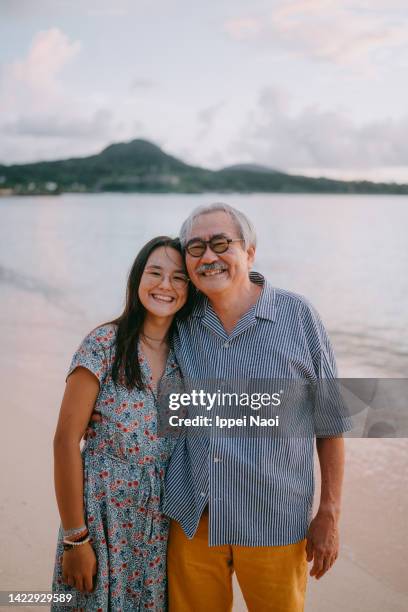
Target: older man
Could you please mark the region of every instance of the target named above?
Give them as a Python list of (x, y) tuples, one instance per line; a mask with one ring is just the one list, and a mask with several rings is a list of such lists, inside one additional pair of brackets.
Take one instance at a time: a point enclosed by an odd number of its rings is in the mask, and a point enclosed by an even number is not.
[[(167, 474), (165, 512), (172, 518), (168, 554), (169, 596), (170, 612), (226, 612), (232, 609), (232, 576), (235, 572), (249, 611), (299, 612), (303, 610), (307, 576), (307, 561), (314, 561), (310, 574), (318, 579), (334, 564), (338, 554), (338, 527), (344, 459), (342, 432), (349, 427), (346, 420), (337, 420), (333, 428), (318, 433), (316, 441), (322, 479), (320, 505), (312, 521), (314, 438), (309, 436), (220, 437), (186, 436), (178, 443)], [(196, 209), (183, 224), (180, 237), (185, 250), (187, 268), (191, 279), (202, 295), (192, 315), (179, 325), (175, 348), (184, 377), (191, 380), (284, 379), (315, 381), (336, 376), (335, 362), (328, 338), (319, 317), (301, 296), (273, 288), (259, 273), (250, 272), (255, 256), (256, 239), (252, 225), (241, 212), (223, 203)]]

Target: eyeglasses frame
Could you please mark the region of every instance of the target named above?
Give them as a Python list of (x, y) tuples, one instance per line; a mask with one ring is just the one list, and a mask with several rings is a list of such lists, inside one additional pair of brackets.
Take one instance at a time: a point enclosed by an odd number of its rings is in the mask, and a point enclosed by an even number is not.
[[(200, 238), (194, 238), (189, 241), (184, 248), (185, 252), (189, 254), (192, 258), (198, 258), (203, 256), (207, 249), (207, 245), (209, 246), (210, 250), (218, 255), (224, 253), (228, 250), (231, 243), (244, 241), (244, 238), (236, 239), (227, 238), (221, 235), (216, 235), (208, 240), (204, 240)], [(200, 255), (196, 255), (191, 254), (188, 250), (189, 244), (193, 242), (200, 242), (204, 246), (204, 250)], [(212, 240), (222, 238), (227, 242), (227, 246), (225, 250), (216, 252), (211, 245)]]
[[(169, 280), (169, 281), (173, 288), (177, 288), (174, 284), (174, 277), (172, 280), (171, 274), (169, 273), (162, 274), (164, 273), (157, 271), (159, 270), (144, 270), (143, 273), (147, 275), (156, 273), (156, 274), (160, 274), (161, 278), (160, 282), (163, 282), (163, 278), (165, 280), (167, 276)], [(183, 278), (183, 282), (185, 279), (185, 283), (184, 287), (187, 288), (189, 284), (191, 279), (186, 274), (184, 280)], [(181, 289), (181, 284), (180, 287)]]

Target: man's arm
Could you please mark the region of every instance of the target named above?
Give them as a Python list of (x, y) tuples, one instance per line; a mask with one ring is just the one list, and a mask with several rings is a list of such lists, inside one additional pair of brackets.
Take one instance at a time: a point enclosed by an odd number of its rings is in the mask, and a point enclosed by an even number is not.
[(344, 442), (343, 437), (334, 437), (330, 438), (317, 438), (316, 444), (321, 473), (321, 492), (319, 508), (309, 527), (306, 547), (307, 561), (314, 561), (309, 575), (320, 579), (332, 566), (337, 558), (339, 550), (339, 542), (338, 525), (340, 514), (342, 488), (344, 469)]

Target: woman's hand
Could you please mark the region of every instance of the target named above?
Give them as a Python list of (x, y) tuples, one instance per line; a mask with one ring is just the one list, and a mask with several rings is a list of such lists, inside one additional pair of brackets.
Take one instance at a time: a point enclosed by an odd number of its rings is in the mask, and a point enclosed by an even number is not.
[(62, 576), (65, 583), (77, 589), (83, 593), (88, 592), (92, 592), (93, 588), (93, 578), (96, 574), (97, 566), (97, 561), (95, 553), (90, 543), (88, 542), (85, 544), (74, 546), (72, 549), (64, 551), (62, 565)]

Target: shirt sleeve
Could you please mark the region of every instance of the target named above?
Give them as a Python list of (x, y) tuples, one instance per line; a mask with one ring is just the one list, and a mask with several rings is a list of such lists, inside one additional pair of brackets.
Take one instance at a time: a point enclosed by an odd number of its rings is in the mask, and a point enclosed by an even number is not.
[(342, 394), (342, 388), (337, 375), (337, 367), (333, 349), (328, 335), (318, 313), (312, 306), (308, 305), (308, 324), (309, 344), (311, 351), (314, 369), (316, 377), (315, 381), (313, 407), (314, 431), (316, 437), (330, 437), (337, 436), (352, 429), (352, 423), (347, 406)]
[(97, 329), (86, 336), (77, 350), (74, 354), (67, 374), (67, 378), (72, 374), (77, 367), (84, 367), (96, 376), (101, 385), (104, 381), (108, 371), (108, 359), (106, 343), (106, 337)]

